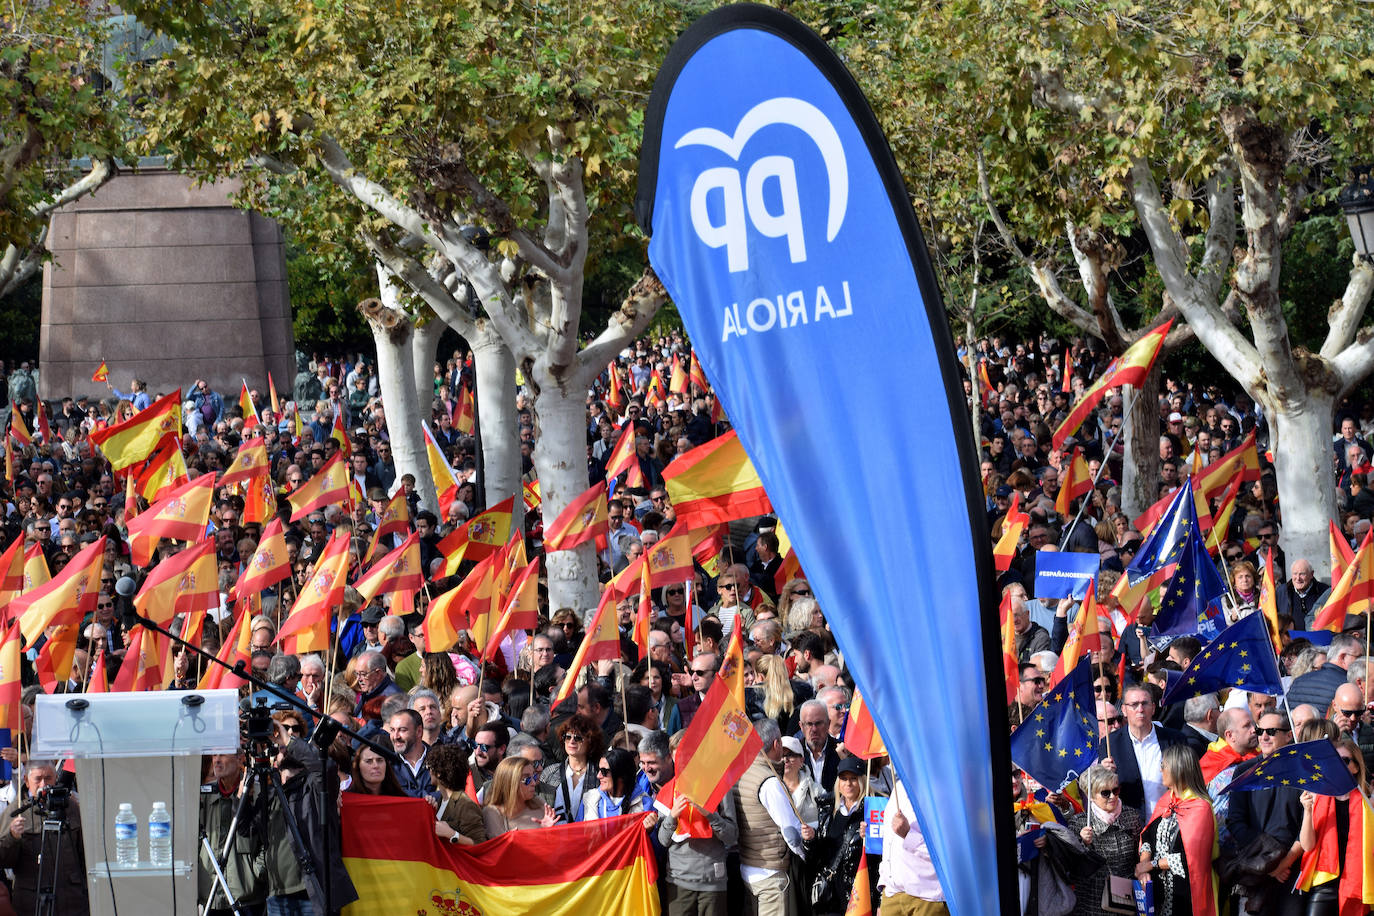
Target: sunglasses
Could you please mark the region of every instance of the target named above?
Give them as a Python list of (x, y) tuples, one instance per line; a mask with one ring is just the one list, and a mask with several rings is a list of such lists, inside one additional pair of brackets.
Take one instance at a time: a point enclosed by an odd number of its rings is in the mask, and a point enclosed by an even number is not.
[(665, 591), (665, 595), (672, 596), (679, 596), (685, 593), (684, 589), (669, 589)]
[(1047, 683), (1047, 678), (1040, 676), (1042, 677), (1023, 678), (1020, 683), (1034, 683), (1042, 686)]
[(584, 735), (576, 733), (569, 733), (564, 736), (564, 742), (573, 742), (580, 743), (586, 740)]
[(809, 589), (798, 589), (792, 593), (796, 596), (803, 596), (808, 597), (813, 596), (813, 592)]
[(1243, 554), (1237, 553), (1235, 554), (1228, 554), (1226, 558), (1229, 562), (1237, 562), (1243, 559)]
[(538, 778), (534, 776), (524, 777), (521, 780), (521, 785), (526, 786), (532, 786), (537, 784)]
[(598, 776), (611, 776), (612, 772), (610, 768), (606, 767), (598, 767), (596, 772)]
[(1124, 724), (1124, 717), (1120, 716), (1112, 716), (1105, 719), (1109, 727), (1119, 726)]
[(488, 743), (475, 743), (474, 748), (479, 751), (486, 752), (490, 752), (494, 746)]
[(1349, 767), (1356, 767), (1356, 761), (1350, 756), (1343, 754), (1339, 754), (1341, 760)]
[(718, 589), (724, 590), (726, 589), (733, 590), (737, 590), (737, 584), (732, 582), (733, 583), (722, 583), (718, 585)]
[(1094, 693), (1104, 693), (1110, 690), (1110, 685), (1104, 684), (1095, 684), (1093, 687)]
[(693, 676), (707, 677), (714, 673), (711, 669), (703, 670), (693, 669), (689, 672)]
[(1256, 728), (1256, 734), (1263, 736), (1273, 736), (1290, 733), (1291, 729), (1279, 727), (1271, 727), (1267, 728)]
[(1352, 710), (1344, 709), (1337, 709), (1336, 711), (1345, 716), (1353, 718), (1361, 718), (1365, 714), (1365, 710), (1359, 709)]
[(1096, 794), (1100, 797), (1105, 798), (1112, 798), (1120, 795), (1120, 787), (1115, 788), (1107, 788), (1099, 790)]

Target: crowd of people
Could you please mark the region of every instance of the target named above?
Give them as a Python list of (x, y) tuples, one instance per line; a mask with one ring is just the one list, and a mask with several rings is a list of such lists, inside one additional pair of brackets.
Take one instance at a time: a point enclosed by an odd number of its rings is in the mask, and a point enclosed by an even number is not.
[[(806, 578), (782, 577), (775, 518), (740, 519), (717, 555), (696, 564), (692, 581), (654, 588), (646, 658), (631, 635), (637, 597), (618, 604), (621, 656), (578, 671), (573, 695), (554, 703), (581, 641), (591, 608), (550, 608), (541, 585), (539, 627), (484, 660), (465, 631), (446, 651), (427, 651), (421, 629), (425, 601), (393, 615), (390, 594), (369, 602), (350, 588), (334, 622), (329, 652), (287, 654), (276, 636), (327, 543), (341, 531), (351, 538), (353, 580), (389, 496), (406, 487), (430, 597), (462, 581), (472, 564), (445, 578), (437, 544), (482, 508), (474, 438), (458, 431), (460, 393), (472, 387), (471, 358), (456, 352), (435, 368), (431, 428), (460, 485), (444, 517), (417, 504), (412, 479), (396, 472), (384, 413), (367, 360), (311, 360), (279, 416), (261, 387), (252, 390), (283, 522), (291, 516), (287, 499), (340, 449), (333, 417), (346, 419), (353, 478), (367, 498), (354, 507), (328, 506), (285, 528), (294, 576), (262, 593), (251, 627), (251, 670), (306, 708), (274, 708), (272, 759), (305, 837), (304, 850), (295, 847), (278, 811), (227, 846), (226, 881), (246, 913), (290, 914), (323, 912), (300, 861), (308, 857), (316, 875), (330, 874), (334, 909), (353, 898), (338, 858), (337, 817), (308, 800), (318, 791), (427, 799), (437, 839), (463, 847), (515, 832), (640, 812), (658, 861), (658, 890), (665, 913), (844, 913), (864, 854), (866, 799), (888, 805), (882, 841), (869, 840), (871, 893), (885, 913), (942, 913), (942, 895), (910, 801), (886, 758), (859, 759), (842, 742), (854, 684)], [(23, 537), (56, 576), (84, 545), (106, 538), (96, 610), (82, 623), (70, 675), (55, 691), (88, 691), (99, 670), (111, 681), (136, 659), (128, 655), (136, 624), (129, 597), (148, 574), (129, 554), (124, 484), (90, 442), (90, 432), (146, 409), (162, 393), (115, 377), (107, 399), (74, 397), (39, 405), (31, 391), (18, 391), (12, 406), (26, 430), (51, 429), (18, 452), (4, 523), (9, 538)], [(675, 457), (727, 428), (711, 416), (709, 390), (646, 398), (653, 373), (667, 379), (669, 359), (688, 356), (689, 344), (677, 334), (634, 343), (599, 381), (587, 409), (587, 480), (601, 480), (619, 422), (634, 423), (646, 488), (620, 487), (611, 501), (605, 547), (597, 552), (598, 577), (605, 582), (670, 530), (676, 517), (661, 472)], [(734, 630), (742, 640), (747, 707), (764, 750), (714, 811), (659, 792), (675, 775), (675, 752), (722, 666)], [(23, 734), (3, 754), (23, 775), (8, 790), (10, 832), (0, 839), (0, 863), (8, 867), (13, 911), (32, 911), (42, 835), (32, 810), (13, 812), (50, 783), (80, 788), (57, 762), (29, 759)], [(217, 654), (240, 610), (230, 594), (263, 535), (263, 523), (245, 521), (245, 498), (232, 486), (216, 491), (207, 537), (213, 539), (223, 601), (204, 618), (200, 648)], [(242, 441), (245, 421), (237, 398), (198, 379), (186, 390), (182, 450), (191, 477), (228, 468)], [(215, 849), (225, 848), (234, 802), (250, 760), (241, 753), (206, 758), (200, 822)], [(195, 688), (208, 670), (197, 654), (176, 648), (166, 687)], [(327, 716), (381, 748), (339, 735), (322, 762), (307, 739)], [(88, 911), (78, 854), (70, 857), (73, 880), (61, 885), (63, 914)], [(33, 697), (43, 690), (32, 662), (42, 639), (24, 654), (24, 725), (31, 726)], [(231, 912), (203, 856), (199, 892), (212, 913)], [(543, 519), (537, 507), (524, 515), (528, 556), (539, 555)], [(523, 442), (535, 433), (523, 393), (517, 403)], [(607, 403), (613, 371), (624, 400), (619, 410)], [(164, 539), (153, 566), (185, 547)], [(244, 684), (245, 701), (275, 698)]]
[[(1010, 610), (1018, 668), (1008, 713), (1012, 728), (1033, 727), (1081, 607), (1074, 599), (1036, 598), (1036, 558), (1059, 549), (1097, 554), (1098, 641), (1090, 646), (1098, 747), (1094, 763), (1076, 769), (1067, 785), (1044, 786), (1019, 768), (1013, 768), (1022, 912), (1039, 914), (1136, 912), (1134, 881), (1148, 889), (1158, 914), (1364, 914), (1374, 902), (1361, 883), (1374, 869), (1374, 847), (1361, 837), (1374, 755), (1367, 610), (1349, 614), (1323, 637), (1309, 632), (1331, 594), (1331, 584), (1315, 578), (1313, 557), (1287, 557), (1278, 544), (1282, 521), (1263, 411), (1243, 394), (1165, 376), (1159, 398), (1159, 499), (1172, 494), (1196, 466), (1205, 468), (1256, 434), (1261, 473), (1241, 490), (1215, 558), (1227, 624), (1262, 611), (1261, 581), (1266, 559), (1272, 558), (1281, 692), (1226, 689), (1162, 703), (1171, 672), (1184, 672), (1207, 648), (1197, 636), (1150, 637), (1157, 601), (1123, 607), (1117, 587), (1148, 534), (1123, 512), (1121, 431), (1129, 405), (1127, 391), (1110, 393), (1062, 452), (1052, 447), (1052, 433), (1108, 360), (1088, 347), (1043, 339), (1013, 344), (994, 338), (972, 344), (993, 388), (968, 386), (984, 400), (982, 474), (993, 536), (1000, 535), (1013, 495), (1029, 516), (1022, 541), (999, 583)], [(1337, 530), (1352, 550), (1368, 533), (1374, 501), (1367, 492), (1374, 404), (1339, 404), (1333, 430), (1331, 473), (1338, 488)], [(1329, 742), (1357, 788), (1336, 796), (1290, 781), (1253, 791), (1225, 792), (1238, 772), (1292, 744), (1309, 741)], [(1095, 481), (1080, 516), (1060, 517), (1054, 506), (1072, 447), (1082, 447)]]

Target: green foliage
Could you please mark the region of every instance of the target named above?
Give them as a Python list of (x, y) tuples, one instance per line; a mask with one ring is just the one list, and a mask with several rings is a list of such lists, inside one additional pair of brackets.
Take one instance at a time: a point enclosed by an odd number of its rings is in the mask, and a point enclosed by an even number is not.
[(1283, 249), (1284, 268), (1281, 280), (1282, 309), (1293, 343), (1314, 352), (1319, 350), (1328, 330), (1328, 308), (1343, 295), (1346, 282), (1340, 267), (1351, 263), (1354, 249), (1343, 215), (1320, 214), (1296, 224)]
[(376, 280), (369, 264), (360, 257), (348, 257), (347, 251), (337, 258), (323, 257), (288, 243), (286, 254), (287, 275), (296, 346), (304, 352), (336, 352), (369, 351), (373, 343), (370, 331), (356, 310), (357, 303), (376, 294)]
[(35, 361), (39, 350), (42, 283), (42, 276), (39, 272), (9, 295), (0, 299), (0, 357), (9, 365), (16, 365), (23, 360)]
[(10, 243), (21, 249), (31, 244), (43, 222), (33, 215), (33, 208), (49, 200), (72, 176), (71, 160), (87, 156), (100, 159), (121, 150), (121, 99), (103, 91), (97, 67), (101, 43), (107, 37), (94, 4), (88, 2), (29, 0), (13, 0), (0, 15), (0, 111), (6, 112), (0, 119), (0, 250)]

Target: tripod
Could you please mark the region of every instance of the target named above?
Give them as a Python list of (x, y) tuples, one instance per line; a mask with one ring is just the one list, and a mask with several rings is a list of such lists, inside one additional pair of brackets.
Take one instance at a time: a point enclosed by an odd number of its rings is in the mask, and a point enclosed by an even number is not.
[[(324, 829), (323, 880), (316, 876), (313, 859), (308, 855), (275, 769), (271, 764), (269, 749), (273, 738), (269, 707), (261, 697), (259, 703), (249, 710), (248, 733), (250, 756), (255, 771), (260, 766), (264, 768), (255, 779), (259, 786), (271, 786), (273, 796), (282, 807), (311, 901), (326, 915), (334, 911), (332, 883), (329, 864), (331, 859), (330, 830)], [(145, 617), (136, 617), (138, 624), (167, 638), (207, 661), (223, 668), (284, 703), (316, 719), (317, 724), (309, 739), (316, 747), (323, 775), (328, 773), (328, 749), (340, 732), (346, 734), (355, 742), (371, 749), (390, 763), (399, 765), (400, 757), (391, 749), (380, 745), (328, 716), (318, 715), (296, 695), (258, 677), (244, 661), (231, 665)], [(321, 778), (317, 787), (320, 812), (327, 812), (333, 801), (326, 796), (326, 778)], [(244, 803), (241, 798), (232, 823), (229, 839), (234, 835)], [(215, 863), (216, 871), (222, 871), (222, 860), (227, 860), (228, 846)], [(193, 695), (185, 701), (204, 700)], [(231, 904), (235, 912), (240, 912), (235, 904)], [(254, 720), (254, 710), (259, 718)]]
[[(39, 844), (36, 905), (35, 916), (57, 916), (57, 883), (61, 874), (62, 839), (65, 834), (80, 856), (80, 847), (75, 843), (72, 828), (67, 822), (67, 812), (66, 799), (49, 801), (45, 795), (39, 795), (28, 805), (37, 805), (43, 818)], [(52, 854), (50, 863), (48, 854), (49, 840), (52, 841)]]

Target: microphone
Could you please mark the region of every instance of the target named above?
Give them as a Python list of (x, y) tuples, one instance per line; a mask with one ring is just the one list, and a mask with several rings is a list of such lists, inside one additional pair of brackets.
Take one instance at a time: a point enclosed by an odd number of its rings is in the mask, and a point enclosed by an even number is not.
[(133, 597), (138, 588), (135, 580), (128, 576), (122, 576), (115, 582), (114, 591), (115, 612), (127, 632), (135, 626), (136, 612), (133, 603)]

